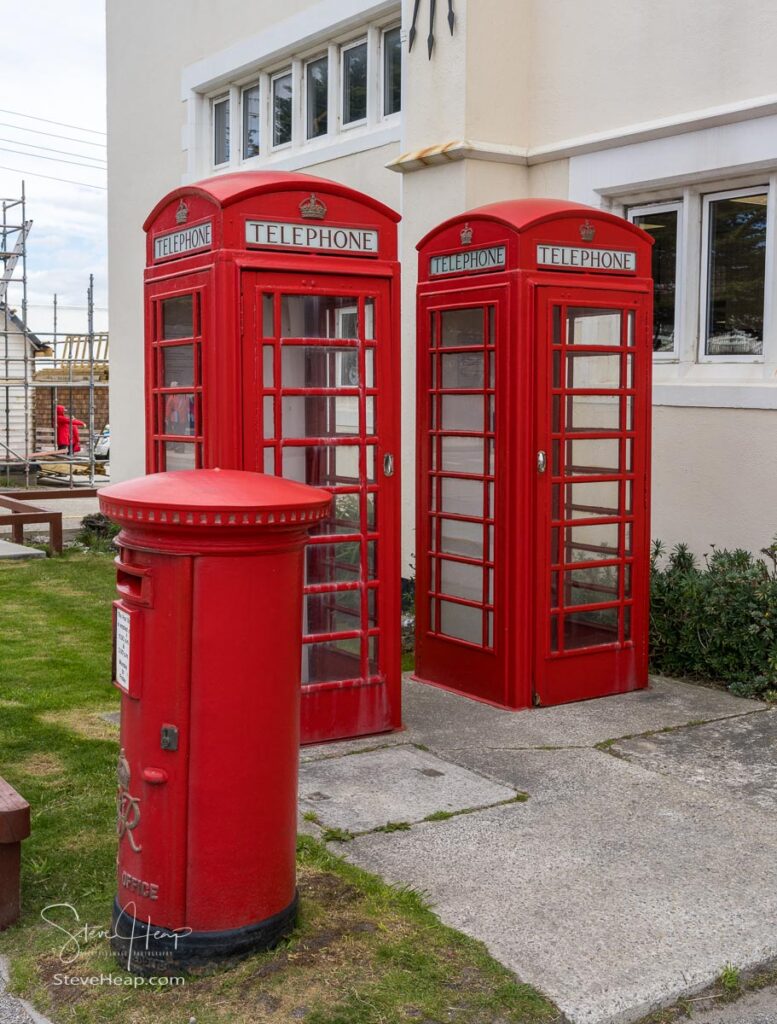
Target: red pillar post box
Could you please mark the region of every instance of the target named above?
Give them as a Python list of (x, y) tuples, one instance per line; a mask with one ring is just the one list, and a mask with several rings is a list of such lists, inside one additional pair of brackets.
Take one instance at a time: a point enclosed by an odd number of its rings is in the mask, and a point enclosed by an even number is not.
[(650, 431), (652, 336), (651, 237), (634, 225), (605, 211), (558, 200), (526, 199), (492, 204), (457, 216), (438, 226), (419, 243), (418, 332), (417, 622), (416, 671), (419, 679), (510, 709), (556, 704), (629, 691), (647, 685), (648, 651)]
[(122, 692), (121, 732), (118, 768), (118, 892), (114, 907), (112, 946), (126, 967), (141, 973), (160, 973), (235, 956), (273, 944), (293, 926), (296, 913), (295, 856), (303, 551), (307, 531), (328, 514), (332, 495), (303, 484), (241, 471), (212, 469), (156, 474), (105, 488), (100, 494), (101, 510), (121, 526), (114, 611), (114, 683)]

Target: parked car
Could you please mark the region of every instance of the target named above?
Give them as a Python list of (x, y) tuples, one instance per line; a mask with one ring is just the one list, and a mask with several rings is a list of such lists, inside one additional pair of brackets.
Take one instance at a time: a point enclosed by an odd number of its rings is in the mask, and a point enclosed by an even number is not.
[(109, 459), (110, 453), (110, 427), (107, 423), (95, 442), (94, 453), (95, 459), (104, 460)]

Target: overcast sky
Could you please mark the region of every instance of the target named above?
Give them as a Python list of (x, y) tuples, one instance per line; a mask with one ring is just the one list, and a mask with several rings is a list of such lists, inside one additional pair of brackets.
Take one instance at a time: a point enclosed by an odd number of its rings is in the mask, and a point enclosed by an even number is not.
[[(61, 308), (59, 329), (79, 333), (86, 330), (86, 295), (90, 271), (95, 277), (95, 328), (107, 330), (107, 233), (106, 229), (104, 0), (0, 0), (4, 41), (0, 72), (0, 197), (17, 198), (25, 181), (28, 218), (34, 222), (27, 241), (28, 296), (28, 324), (34, 332), (51, 330), (51, 299), (56, 291)], [(21, 290), (17, 285), (8, 293), (11, 306), (21, 304)]]

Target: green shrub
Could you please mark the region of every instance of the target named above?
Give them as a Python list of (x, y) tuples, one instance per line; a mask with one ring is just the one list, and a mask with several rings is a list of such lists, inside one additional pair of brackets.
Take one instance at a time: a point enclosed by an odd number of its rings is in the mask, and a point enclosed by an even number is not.
[(762, 551), (763, 559), (743, 550), (713, 550), (701, 566), (685, 544), (678, 544), (665, 559), (664, 545), (655, 541), (651, 557), (651, 614), (650, 629), (651, 663), (653, 670), (662, 674), (721, 681), (737, 694), (777, 696), (777, 536), (774, 543)]
[(103, 514), (98, 512), (83, 517), (80, 524), (81, 528), (75, 540), (84, 547), (94, 550), (103, 551), (110, 553), (114, 550), (113, 539), (118, 533), (120, 528)]

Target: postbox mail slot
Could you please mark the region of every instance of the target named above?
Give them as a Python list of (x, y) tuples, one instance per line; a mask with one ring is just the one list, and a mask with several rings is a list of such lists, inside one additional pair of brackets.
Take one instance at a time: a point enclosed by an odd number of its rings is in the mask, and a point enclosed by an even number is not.
[(151, 576), (149, 568), (132, 566), (123, 562), (117, 556), (115, 563), (117, 570), (117, 589), (123, 598), (135, 603), (151, 606)]

